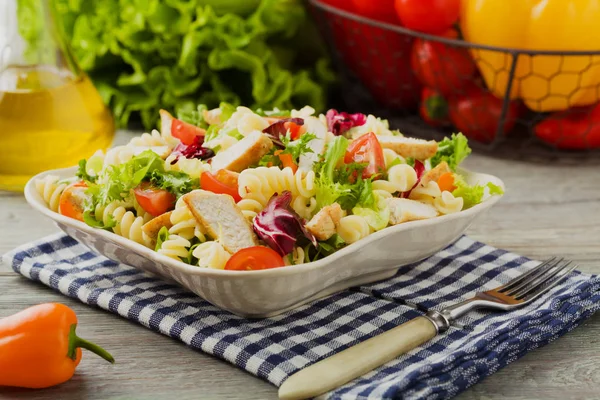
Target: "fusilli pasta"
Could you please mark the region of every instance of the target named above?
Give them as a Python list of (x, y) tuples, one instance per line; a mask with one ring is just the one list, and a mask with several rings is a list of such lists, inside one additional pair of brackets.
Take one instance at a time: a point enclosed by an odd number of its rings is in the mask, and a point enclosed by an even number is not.
[(307, 254), (306, 253), (302, 247), (295, 247), (292, 252), (284, 257), (284, 261), (285, 265), (294, 265), (301, 264), (310, 261), (306, 259)]
[(183, 156), (179, 157), (173, 155), (169, 155), (165, 161), (165, 171), (178, 171), (183, 172), (194, 178), (200, 177), (203, 172), (211, 172), (211, 165), (199, 159), (189, 159)]
[(386, 191), (390, 193), (401, 192), (405, 192), (413, 188), (417, 181), (417, 175), (414, 169), (409, 164), (399, 164), (392, 167), (388, 170), (388, 180), (377, 180), (373, 182), (372, 186), (374, 190), (379, 190)]
[(435, 198), (433, 204), (440, 214), (450, 214), (458, 212), (462, 210), (464, 203), (463, 198), (459, 197), (455, 197), (451, 192), (447, 191), (443, 191), (439, 197)]
[(170, 219), (172, 226), (169, 230), (169, 234), (173, 235), (177, 235), (187, 240), (190, 240), (196, 236), (201, 242), (206, 242), (206, 231), (197, 221), (181, 197), (177, 202), (175, 208), (171, 214)]
[(143, 225), (148, 221), (142, 216), (136, 216), (134, 212), (127, 210), (134, 207), (131, 202), (122, 202), (114, 201), (105, 206), (96, 206), (94, 213), (96, 219), (107, 226), (117, 223), (112, 229), (114, 233), (148, 247), (152, 247), (152, 241), (141, 229)]
[(261, 203), (253, 199), (242, 199), (236, 204), (241, 209), (244, 216), (251, 222), (254, 218), (264, 207)]
[(385, 148), (383, 151), (386, 169), (389, 169), (393, 163), (397, 163), (398, 161), (403, 164), (406, 164), (406, 160), (401, 156), (397, 153), (394, 150)]
[(315, 210), (316, 210), (317, 204), (315, 197), (308, 198), (301, 196), (297, 196), (291, 204), (292, 209), (301, 217), (308, 220), (312, 217)]
[(240, 196), (244, 199), (252, 199), (257, 201), (264, 206), (273, 195), (275, 193), (281, 193), (286, 190), (291, 191), (293, 198), (301, 196), (307, 199), (313, 197), (316, 192), (315, 179), (315, 173), (312, 171), (307, 172), (300, 170), (295, 174), (289, 166), (283, 169), (276, 167), (259, 167), (257, 168), (243, 170), (240, 174), (238, 180), (238, 189)]
[(183, 259), (188, 257), (189, 253), (189, 249), (191, 245), (190, 241), (178, 235), (174, 234), (170, 234), (167, 239), (161, 245), (160, 249), (158, 249), (158, 253), (162, 254), (169, 257), (176, 259)]
[(152, 129), (151, 133), (144, 133), (140, 136), (136, 136), (129, 141), (129, 145), (134, 146), (144, 147), (165, 146), (172, 147), (168, 140), (163, 137), (160, 132), (159, 133), (156, 129)]
[(37, 192), (40, 194), (50, 209), (55, 212), (59, 212), (59, 200), (61, 195), (64, 190), (68, 185), (67, 183), (60, 182), (59, 177), (52, 175), (48, 175), (43, 178), (36, 180), (35, 184)]
[(441, 191), (436, 181), (430, 181), (424, 186), (420, 185), (413, 189), (409, 197), (410, 199), (415, 200), (428, 204), (433, 205), (435, 199), (441, 195)]
[(371, 228), (368, 223), (363, 217), (356, 215), (347, 215), (349, 216), (342, 217), (337, 228), (337, 233), (346, 243), (350, 244), (355, 242), (365, 237), (371, 233)]
[(219, 242), (215, 241), (208, 241), (198, 245), (192, 252), (193, 256), (198, 258), (198, 266), (216, 269), (224, 269), (227, 262), (231, 256), (231, 254), (225, 250)]

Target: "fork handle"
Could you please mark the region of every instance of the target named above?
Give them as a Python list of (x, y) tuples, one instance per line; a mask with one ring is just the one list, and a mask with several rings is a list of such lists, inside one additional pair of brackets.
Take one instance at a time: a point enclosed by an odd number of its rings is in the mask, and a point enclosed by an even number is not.
[(390, 330), (367, 340), (320, 361), (290, 376), (281, 386), (278, 393), (280, 400), (298, 400), (314, 397), (334, 389), (354, 379), (363, 375), (397, 357), (415, 348), (436, 336), (437, 332), (436, 326), (430, 319), (420, 316)]

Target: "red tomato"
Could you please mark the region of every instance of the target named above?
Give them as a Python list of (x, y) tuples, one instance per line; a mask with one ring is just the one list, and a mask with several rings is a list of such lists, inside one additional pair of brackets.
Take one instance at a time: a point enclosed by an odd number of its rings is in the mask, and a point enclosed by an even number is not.
[(226, 262), (225, 270), (235, 270), (239, 271), (254, 270), (260, 270), (281, 267), (285, 265), (283, 258), (275, 251), (270, 248), (262, 246), (253, 246), (238, 251)]
[(344, 160), (345, 163), (350, 163), (354, 162), (359, 163), (366, 163), (370, 164), (363, 170), (363, 178), (368, 178), (385, 170), (385, 161), (382, 148), (376, 136), (373, 132), (371, 132), (351, 142), (345, 155)]
[(154, 217), (161, 215), (173, 209), (176, 201), (176, 196), (165, 189), (154, 188), (149, 182), (144, 182), (136, 187), (134, 191), (137, 203), (147, 212)]
[(188, 145), (194, 144), (194, 140), (196, 136), (204, 136), (206, 132), (204, 129), (198, 127), (183, 121), (174, 118), (172, 121), (171, 132), (172, 136), (180, 140), (183, 144)]
[(362, 16), (381, 21), (396, 24), (399, 23), (394, 8), (394, 0), (352, 0), (356, 12)]
[[(502, 110), (503, 100), (499, 99), (490, 93), (477, 86), (470, 86), (464, 95), (450, 100), (449, 107), (450, 119), (457, 130), (461, 132), (467, 137), (481, 142), (488, 143), (492, 141), (495, 137)], [(509, 106), (504, 123), (503, 132), (508, 133), (514, 126), (523, 109), (521, 105), (516, 101), (512, 101)]]
[[(202, 173), (200, 179), (200, 187), (205, 190), (220, 194), (227, 194), (233, 197), (233, 198), (236, 203), (241, 200), (238, 190), (237, 181), (237, 177), (234, 183), (227, 172), (220, 172), (226, 170), (217, 171), (217, 175), (207, 172)], [(224, 178), (226, 174), (228, 177)]]
[(82, 221), (83, 221), (84, 203), (87, 196), (85, 193), (88, 187), (86, 183), (82, 181), (71, 184), (65, 188), (59, 199), (59, 213), (68, 217)]
[(299, 125), (293, 122), (288, 121), (284, 123), (284, 127), (288, 130), (290, 131), (290, 138), (293, 140), (297, 140), (302, 134), (306, 132), (306, 130), (303, 125)]
[[(398, 19), (404, 27), (414, 30), (431, 34), (442, 34), (458, 21), (460, 11), (460, 0), (395, 0), (395, 8)], [(375, 0), (370, 0), (374, 3), (378, 2)]]
[[(450, 96), (459, 95), (466, 84), (474, 80), (474, 76), (476, 72), (476, 66), (470, 54), (466, 48), (448, 46), (442, 43), (420, 39), (416, 39), (413, 45), (411, 56), (411, 66), (416, 76), (423, 85), (429, 87), (438, 91), (445, 96)], [(452, 36), (456, 35), (456, 31), (449, 31), (445, 36)]]
[(431, 126), (436, 127), (440, 127), (449, 125), (450, 121), (448, 117), (448, 104), (445, 98), (437, 91), (426, 87), (427, 88), (423, 88), (421, 96), (420, 115), (423, 120)]

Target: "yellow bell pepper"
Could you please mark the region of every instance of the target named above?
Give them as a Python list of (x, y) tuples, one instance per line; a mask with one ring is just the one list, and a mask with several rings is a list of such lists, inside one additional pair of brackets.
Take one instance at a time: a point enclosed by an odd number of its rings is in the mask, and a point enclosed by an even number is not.
[[(527, 50), (566, 51), (600, 51), (600, 0), (462, 0), (461, 29), (464, 37), (467, 41), (478, 44)], [(544, 112), (562, 110), (572, 107), (592, 104), (600, 101), (600, 56), (577, 56), (519, 55), (515, 77), (510, 95), (512, 99), (521, 98), (531, 110)], [(510, 67), (514, 56), (508, 53), (486, 50), (472, 49), (472, 54), (489, 89), (498, 97), (504, 97), (507, 89)]]

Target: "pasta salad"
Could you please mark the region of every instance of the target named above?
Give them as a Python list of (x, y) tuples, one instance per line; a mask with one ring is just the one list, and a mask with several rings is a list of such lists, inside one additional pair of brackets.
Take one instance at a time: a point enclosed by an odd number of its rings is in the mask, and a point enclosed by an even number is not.
[(163, 255), (199, 267), (232, 270), (258, 270), (315, 261), (390, 226), (460, 212), (502, 192), (501, 188), (493, 184), (469, 186), (456, 168), (471, 152), (466, 137), (459, 133), (438, 142), (406, 137), (396, 130), (391, 130), (386, 120), (370, 115), (344, 113), (332, 109), (318, 116), (310, 106), (299, 110), (254, 110), (223, 103), (217, 109), (202, 107), (174, 116), (161, 109), (161, 128), (134, 138), (127, 143), (80, 161), (77, 175), (65, 181), (51, 175), (36, 181), (36, 187), (50, 209), (99, 229), (105, 229), (154, 250)]

